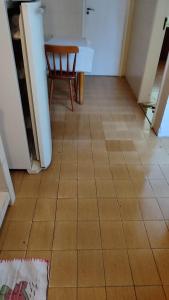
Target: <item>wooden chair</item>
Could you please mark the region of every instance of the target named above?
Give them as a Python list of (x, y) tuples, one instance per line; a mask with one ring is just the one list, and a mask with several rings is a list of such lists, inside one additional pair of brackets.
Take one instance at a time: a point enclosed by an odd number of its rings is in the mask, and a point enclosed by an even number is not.
[[(73, 103), (74, 99), (73, 90), (75, 95), (76, 100), (77, 102), (77, 80), (76, 65), (77, 53), (79, 52), (79, 48), (75, 46), (63, 46), (49, 45), (45, 45), (45, 51), (48, 69), (49, 74), (48, 75), (48, 76), (51, 81), (49, 96), (49, 102), (50, 104), (53, 96), (54, 80), (69, 80), (70, 95), (72, 110), (73, 112)], [(71, 68), (70, 66), (70, 55), (74, 56), (73, 57), (73, 64)], [(66, 62), (66, 69), (63, 70), (63, 58)]]

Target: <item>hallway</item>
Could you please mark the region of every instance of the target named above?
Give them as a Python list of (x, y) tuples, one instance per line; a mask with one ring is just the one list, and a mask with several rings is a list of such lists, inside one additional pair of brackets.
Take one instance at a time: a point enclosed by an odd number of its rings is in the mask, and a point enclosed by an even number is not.
[(25, 172), (12, 172), (17, 197), (15, 205), (9, 209), (4, 225), (0, 231), (0, 258), (7, 259), (25, 257), (37, 257), (49, 259), (51, 263), (48, 300), (135, 300), (158, 300), (169, 299), (169, 139), (158, 139), (151, 130), (148, 121), (137, 104), (125, 79), (106, 77), (86, 77), (86, 83), (84, 105), (76, 105), (74, 114), (69, 110), (70, 102), (61, 86), (56, 86), (56, 94), (51, 106), (51, 111), (53, 142), (53, 161), (49, 169), (37, 175), (29, 175)]

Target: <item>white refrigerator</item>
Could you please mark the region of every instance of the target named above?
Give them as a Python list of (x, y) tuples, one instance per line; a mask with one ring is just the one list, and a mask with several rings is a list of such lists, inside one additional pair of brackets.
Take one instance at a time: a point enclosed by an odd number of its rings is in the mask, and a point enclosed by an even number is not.
[(44, 47), (43, 14), (43, 8), (40, 1), (9, 1), (1, 0), (0, 3), (0, 93), (0, 130), (10, 170), (11, 169), (27, 169), (30, 173), (37, 172), (43, 168), (47, 168), (50, 164), (52, 155), (52, 145), (50, 119), (48, 100), (48, 91), (47, 84), (46, 65)]

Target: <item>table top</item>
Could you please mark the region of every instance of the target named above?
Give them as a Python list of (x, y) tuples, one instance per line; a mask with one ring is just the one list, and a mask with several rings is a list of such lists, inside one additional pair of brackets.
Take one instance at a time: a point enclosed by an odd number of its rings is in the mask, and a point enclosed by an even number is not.
[(56, 38), (54, 37), (50, 39), (45, 42), (53, 45), (63, 45), (67, 46), (69, 45), (81, 47), (91, 47), (91, 45), (90, 41), (89, 41), (85, 38), (73, 38), (69, 37), (65, 38)]

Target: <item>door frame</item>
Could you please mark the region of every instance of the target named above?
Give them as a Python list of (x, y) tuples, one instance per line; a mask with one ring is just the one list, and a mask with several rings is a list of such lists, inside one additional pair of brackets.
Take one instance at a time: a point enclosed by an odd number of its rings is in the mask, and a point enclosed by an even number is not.
[[(132, 23), (134, 11), (135, 0), (125, 0), (128, 1), (128, 7), (126, 13), (126, 24), (125, 29), (123, 35), (123, 39), (121, 53), (120, 63), (119, 72), (118, 76), (125, 76), (127, 64), (127, 60), (129, 48), (130, 40), (130, 36), (132, 29)], [(81, 0), (83, 1), (82, 6), (83, 11), (82, 14), (82, 37), (85, 38), (85, 34), (86, 16), (86, 0)]]
[(138, 98), (138, 103), (146, 103), (150, 98), (150, 96), (154, 81), (161, 51), (165, 33), (166, 29), (167, 28), (163, 28), (164, 22), (165, 17), (169, 16), (169, 7), (168, 0), (158, 0), (157, 3), (155, 16), (154, 18), (152, 31), (149, 43), (149, 47), (148, 49), (144, 72), (142, 79), (141, 85)]
[(128, 0), (128, 6), (126, 14), (126, 24), (123, 36), (123, 40), (122, 44), (121, 55), (120, 63), (119, 76), (124, 76), (126, 75), (127, 63), (129, 48), (130, 44), (130, 40), (132, 29), (132, 23), (134, 15), (134, 11), (135, 3), (136, 0)]
[(83, 9), (82, 14), (82, 37), (85, 38), (85, 26), (86, 20), (85, 22), (86, 18), (86, 0), (82, 0), (82, 11)]
[(166, 63), (164, 72), (163, 76), (160, 90), (157, 104), (155, 113), (153, 119), (152, 123), (152, 127), (156, 134), (158, 135), (162, 122), (167, 104), (169, 96), (169, 58), (169, 53), (168, 55), (167, 61)]

